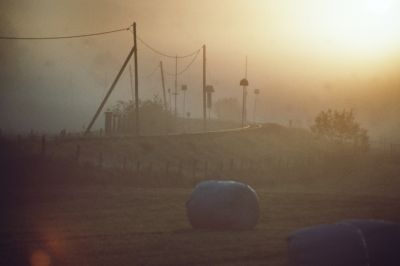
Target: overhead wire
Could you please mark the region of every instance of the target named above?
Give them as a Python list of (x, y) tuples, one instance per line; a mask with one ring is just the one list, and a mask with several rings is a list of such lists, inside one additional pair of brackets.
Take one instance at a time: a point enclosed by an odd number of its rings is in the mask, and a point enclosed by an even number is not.
[(144, 45), (155, 53), (159, 54), (160, 56), (164, 56), (164, 57), (176, 59), (176, 58), (181, 59), (185, 58), (190, 57), (198, 53), (201, 49), (202, 48), (200, 48), (196, 50), (191, 53), (184, 55), (170, 55), (160, 51), (149, 44), (142, 39), (138, 36), (137, 35), (137, 39)]
[(187, 71), (195, 61), (197, 58), (200, 52), (200, 51), (199, 49), (191, 61), (184, 69), (180, 71), (175, 74), (176, 73), (172, 73), (166, 72), (167, 75), (173, 76), (177, 75), (181, 75)]
[(56, 36), (36, 37), (25, 37), (7, 36), (0, 36), (1, 41), (2, 40), (51, 40), (64, 39), (79, 38), (103, 35), (119, 32), (124, 31), (129, 31), (131, 27), (125, 28), (127, 27), (108, 31), (85, 34), (74, 35), (60, 36)]
[(160, 66), (158, 63), (155, 68), (150, 72), (148, 73), (150, 74), (145, 75), (141, 75), (142, 78), (149, 78), (153, 76), (156, 71), (160, 68)]

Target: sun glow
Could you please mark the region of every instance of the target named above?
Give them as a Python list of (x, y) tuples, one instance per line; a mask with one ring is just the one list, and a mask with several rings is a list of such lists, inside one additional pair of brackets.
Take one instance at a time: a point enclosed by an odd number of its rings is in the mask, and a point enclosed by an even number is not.
[(375, 0), (361, 1), (356, 1), (340, 2), (330, 6), (330, 12), (324, 14), (326, 17), (321, 17), (314, 23), (321, 23), (321, 30), (326, 31), (323, 32), (336, 47), (338, 49), (349, 51), (353, 53), (372, 54), (381, 54), (394, 48), (399, 39), (400, 21), (395, 14), (394, 2), (387, 0)]
[[(275, 32), (278, 39), (295, 46), (297, 50), (304, 48), (327, 55), (335, 56), (339, 55), (361, 57), (380, 57), (400, 52), (400, 1), (394, 0), (308, 0), (291, 1), (281, 2), (279, 12), (270, 12), (265, 18), (264, 24), (270, 26), (267, 30), (258, 25), (259, 30), (265, 32), (265, 37), (271, 39), (271, 31)], [(264, 0), (259, 0), (260, 6), (264, 6), (263, 10), (278, 10), (278, 5), (266, 4)], [(272, 25), (271, 21), (279, 22)]]

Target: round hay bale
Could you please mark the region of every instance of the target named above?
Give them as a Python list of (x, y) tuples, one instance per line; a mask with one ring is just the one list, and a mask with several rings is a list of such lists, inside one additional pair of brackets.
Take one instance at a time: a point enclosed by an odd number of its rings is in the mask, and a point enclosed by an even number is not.
[(188, 218), (193, 228), (200, 229), (251, 229), (257, 224), (260, 214), (258, 197), (255, 191), (249, 186), (245, 184), (233, 181), (205, 181), (198, 184), (193, 191), (189, 200), (186, 205)]
[(293, 233), (288, 239), (289, 243), (288, 249), (289, 261), (289, 266), (314, 265), (367, 266), (396, 266), (400, 265), (400, 224), (373, 220), (346, 220), (335, 224), (321, 225), (299, 230)]

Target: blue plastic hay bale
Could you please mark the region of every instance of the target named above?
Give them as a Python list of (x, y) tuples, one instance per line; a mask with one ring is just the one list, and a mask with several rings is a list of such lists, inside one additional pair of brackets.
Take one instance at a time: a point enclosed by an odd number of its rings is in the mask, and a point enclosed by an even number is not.
[(204, 181), (197, 185), (191, 195), (186, 205), (187, 209), (187, 214), (189, 221), (193, 228), (200, 229), (250, 229), (255, 227), (258, 221), (260, 215), (260, 211), (258, 197), (255, 191), (249, 186), (245, 184), (233, 181)]
[(346, 220), (336, 224), (316, 226), (299, 230), (293, 233), (288, 239), (289, 243), (288, 249), (289, 261), (290, 266), (357, 266), (400, 266), (400, 225), (395, 223), (370, 220)]

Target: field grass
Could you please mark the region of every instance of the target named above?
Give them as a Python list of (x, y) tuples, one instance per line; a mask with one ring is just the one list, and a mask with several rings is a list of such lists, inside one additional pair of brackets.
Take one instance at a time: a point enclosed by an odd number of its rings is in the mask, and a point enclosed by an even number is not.
[[(286, 265), (286, 238), (296, 229), (322, 223), (333, 223), (343, 219), (359, 218), (388, 220), (400, 222), (400, 168), (397, 157), (371, 151), (368, 155), (356, 154), (346, 158), (348, 153), (326, 153), (331, 148), (312, 141), (305, 132), (285, 129), (273, 129), (266, 131), (181, 139), (172, 137), (135, 140), (103, 141), (72, 141), (49, 145), (49, 152), (64, 152), (64, 156), (42, 157), (26, 153), (31, 148), (19, 149), (14, 146), (2, 149), (1, 165), (2, 173), (1, 187), (2, 217), (0, 231), (0, 265), (29, 265), (29, 260), (40, 262), (50, 261), (55, 265)], [(259, 223), (254, 230), (242, 231), (212, 231), (191, 229), (185, 214), (185, 204), (195, 183), (205, 177), (172, 176), (136, 176), (134, 172), (113, 167), (100, 169), (92, 163), (85, 163), (84, 159), (78, 164), (66, 156), (78, 143), (94, 157), (99, 150), (120, 154), (142, 149), (143, 142), (153, 147), (143, 158), (162, 161), (170, 158), (184, 159), (192, 156), (200, 161), (206, 158), (216, 160), (221, 158), (228, 159), (237, 156), (249, 160), (260, 157), (269, 160), (268, 155), (276, 153), (283, 158), (301, 158), (307, 155), (311, 158), (309, 163), (278, 166), (274, 163), (265, 166), (263, 172), (250, 168), (224, 172), (219, 178), (230, 178), (250, 183), (256, 190), (260, 198), (261, 216)], [(181, 148), (172, 151), (173, 146)]]

